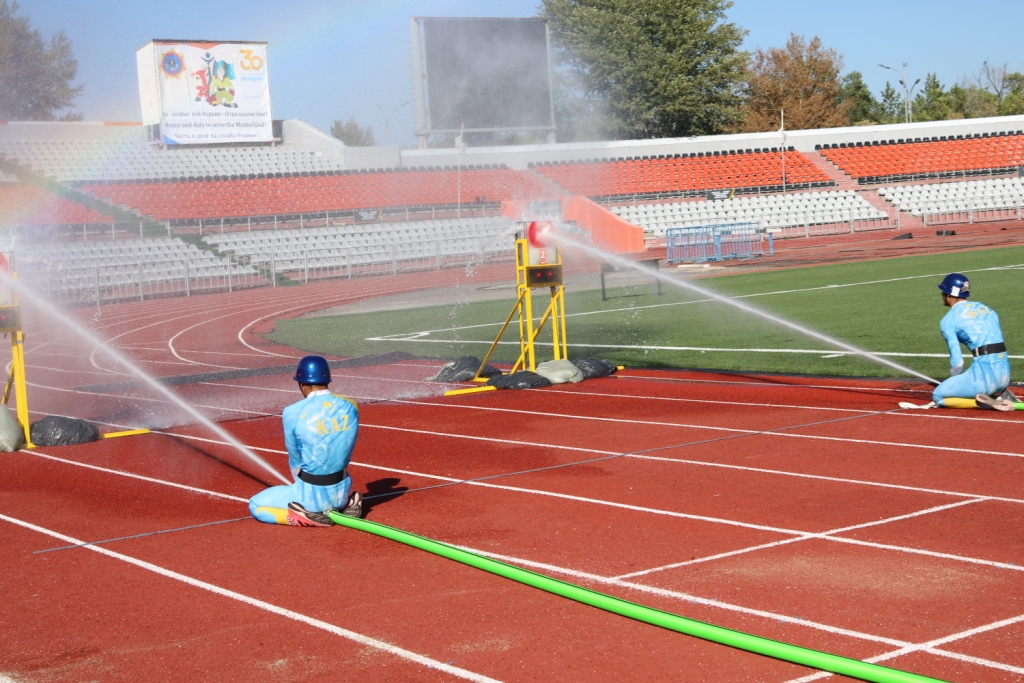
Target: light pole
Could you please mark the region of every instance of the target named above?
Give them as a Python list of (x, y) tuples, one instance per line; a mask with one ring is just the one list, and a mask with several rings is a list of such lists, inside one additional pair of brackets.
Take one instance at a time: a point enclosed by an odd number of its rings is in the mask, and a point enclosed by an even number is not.
[(780, 110), (780, 127), (779, 132), (781, 140), (781, 154), (782, 176), (782, 193), (786, 195), (786, 173), (785, 164), (786, 142), (786, 135), (784, 125), (784, 110)]
[(385, 128), (386, 145), (391, 145), (390, 128), (390, 115), (396, 112), (400, 109), (412, 103), (414, 100), (409, 100), (404, 102), (389, 110), (385, 109), (382, 104), (378, 103), (376, 105), (384, 118)]
[(905, 97), (904, 102), (905, 123), (912, 123), (913, 110), (911, 98), (914, 90), (920, 82), (920, 78), (916, 79), (914, 83), (908, 88), (907, 83), (907, 79), (905, 73), (908, 63), (904, 62), (902, 71), (883, 64), (878, 64), (882, 68), (892, 70), (900, 75), (899, 83), (903, 88)]

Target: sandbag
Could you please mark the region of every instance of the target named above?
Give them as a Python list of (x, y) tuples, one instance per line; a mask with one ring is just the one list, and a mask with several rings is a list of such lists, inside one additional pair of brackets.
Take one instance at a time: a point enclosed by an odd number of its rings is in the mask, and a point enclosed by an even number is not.
[(488, 380), (487, 385), (496, 387), (500, 389), (524, 389), (537, 388), (551, 386), (550, 380), (536, 373), (529, 371), (522, 371), (512, 374), (495, 376)]
[(576, 383), (583, 380), (584, 376), (580, 369), (570, 361), (564, 359), (542, 362), (536, 366), (536, 373), (548, 379), (552, 384), (571, 383)]
[(617, 372), (617, 366), (606, 361), (598, 359), (579, 359), (571, 362), (583, 373), (584, 379), (588, 379), (608, 376)]
[(30, 425), (30, 439), (36, 446), (59, 446), (80, 444), (98, 440), (100, 432), (96, 426), (84, 420), (57, 416), (48, 416)]
[(0, 406), (0, 452), (12, 452), (19, 449), (24, 444), (24, 436), (23, 429), (12, 415), (6, 406)]
[[(463, 356), (455, 361), (445, 364), (438, 373), (427, 380), (448, 383), (468, 381), (474, 377), (481, 362), (476, 356)], [(500, 370), (488, 364), (479, 375), (483, 377), (493, 377), (501, 374)]]

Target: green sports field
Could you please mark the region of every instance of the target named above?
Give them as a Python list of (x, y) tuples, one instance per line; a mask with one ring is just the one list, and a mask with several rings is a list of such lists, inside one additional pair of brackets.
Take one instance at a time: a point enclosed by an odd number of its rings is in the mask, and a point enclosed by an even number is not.
[[(872, 352), (887, 354), (887, 358), (938, 379), (948, 376), (948, 355), (937, 325), (944, 312), (936, 285), (945, 273), (958, 270), (969, 274), (973, 297), (999, 312), (1009, 352), (1024, 357), (1024, 247), (996, 249), (704, 278), (693, 281), (699, 286), (743, 301), (771, 313)], [(603, 302), (599, 290), (567, 291), (567, 326), (571, 358), (597, 357), (628, 366), (717, 369), (864, 376), (900, 376), (898, 371), (840, 351), (810, 337), (667, 284), (661, 297), (656, 294), (654, 284), (609, 289), (610, 300)], [(468, 354), (483, 356), (515, 300), (511, 289), (507, 300), (280, 321), (268, 339), (304, 350), (342, 356), (356, 356), (399, 350), (427, 357), (452, 358)], [(510, 362), (518, 355), (518, 331), (511, 328), (495, 355), (496, 360)], [(1024, 380), (1024, 359), (1011, 359), (1014, 381)], [(538, 289), (534, 304), (542, 311), (549, 297)], [(539, 340), (550, 342), (550, 334), (543, 333)], [(682, 278), (672, 269), (663, 272)]]

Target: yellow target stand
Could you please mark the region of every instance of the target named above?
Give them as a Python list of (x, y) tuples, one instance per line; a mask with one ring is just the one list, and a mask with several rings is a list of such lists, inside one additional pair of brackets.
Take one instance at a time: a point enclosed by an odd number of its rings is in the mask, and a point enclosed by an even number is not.
[[(567, 348), (565, 314), (565, 295), (562, 273), (561, 249), (552, 239), (549, 244), (545, 243), (545, 236), (536, 237), (536, 226), (545, 224), (535, 222), (530, 224), (528, 229), (518, 235), (515, 241), (517, 300), (471, 381), (482, 383), (487, 381), (481, 374), (513, 320), (518, 318), (520, 353), (509, 374), (522, 370), (536, 371), (537, 353), (536, 346), (538, 337), (546, 325), (550, 323), (552, 336), (553, 360), (567, 359)], [(550, 292), (550, 301), (539, 320), (535, 323), (533, 289), (548, 288)], [(445, 396), (494, 390), (492, 386), (447, 391)]]
[[(0, 334), (10, 336), (12, 357), (9, 375), (3, 392), (2, 403), (6, 407), (13, 387), (17, 397), (16, 418), (23, 431), (26, 448), (33, 448), (31, 441), (24, 353), (24, 335), (21, 325), (20, 304), (16, 291), (2, 292), (0, 298), (3, 302), (0, 306)], [(0, 255), (0, 267), (7, 269), (9, 262), (5, 256)], [(17, 276), (12, 270), (9, 277), (16, 280)], [(0, 289), (7, 290), (7, 286)]]

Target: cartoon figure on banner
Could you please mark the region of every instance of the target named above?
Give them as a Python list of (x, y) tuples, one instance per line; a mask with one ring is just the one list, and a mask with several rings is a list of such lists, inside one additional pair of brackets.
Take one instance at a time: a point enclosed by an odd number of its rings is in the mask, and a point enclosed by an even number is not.
[(234, 76), (233, 64), (220, 60), (215, 60), (209, 52), (202, 58), (206, 65), (204, 69), (197, 71), (192, 74), (199, 82), (196, 86), (196, 101), (204, 100), (212, 106), (221, 106), (237, 108), (237, 104), (233, 102), (235, 93), (233, 84)]

